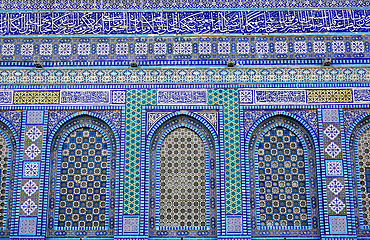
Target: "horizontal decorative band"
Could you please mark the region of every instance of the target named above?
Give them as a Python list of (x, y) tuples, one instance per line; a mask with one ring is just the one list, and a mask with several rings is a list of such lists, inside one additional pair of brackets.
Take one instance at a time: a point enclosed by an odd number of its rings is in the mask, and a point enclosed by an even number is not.
[[(239, 100), (241, 105), (256, 104), (260, 105), (283, 104), (329, 103), (370, 103), (370, 88), (349, 88), (347, 89), (253, 89), (239, 89)], [(85, 90), (78, 90), (73, 90), (12, 90), (0, 91), (0, 104), (4, 106), (9, 105), (35, 105), (42, 104), (67, 106), (70, 105), (113, 105), (126, 103), (126, 91), (123, 89), (115, 90), (107, 89)], [(162, 105), (168, 104), (173, 105), (192, 104), (190, 105), (208, 104), (208, 93), (207, 89), (183, 89), (173, 90), (157, 89), (157, 104)]]
[[(164, 37), (132, 38), (66, 38), (18, 39), (8, 38), (0, 39), (0, 66), (17, 66), (34, 67), (34, 61), (40, 61), (47, 67), (70, 66), (108, 66), (129, 66), (132, 61), (137, 61), (139, 66), (172, 65), (225, 65), (231, 59), (240, 65), (268, 64), (272, 65), (285, 64), (321, 64), (323, 59), (330, 58), (333, 64), (341, 64), (345, 60), (350, 60), (355, 63), (366, 64), (370, 63), (366, 60), (370, 57), (370, 40), (368, 36), (279, 36), (275, 37)], [(292, 62), (286, 62), (289, 60), (301, 60)]]
[[(313, 65), (322, 66), (325, 59), (319, 58), (317, 59), (266, 59), (262, 60), (258, 59), (245, 60), (225, 59), (197, 60), (156, 60), (134, 61), (138, 67), (166, 67), (170, 66), (187, 67), (216, 67), (214, 66), (222, 67), (227, 66), (230, 61), (236, 66), (242, 67), (266, 65), (270, 66), (287, 65), (302, 66)], [(131, 67), (131, 61), (111, 60), (98, 60), (94, 61), (43, 61), (39, 62), (29, 61), (0, 61), (0, 68), (15, 67), (22, 67), (30, 69), (35, 68), (36, 64), (40, 64), (44, 67), (50, 68), (55, 67), (57, 68), (62, 67), (67, 67), (76, 69), (80, 69), (82, 67), (122, 67), (127, 68)], [(370, 58), (352, 58), (348, 59), (329, 59), (330, 65), (345, 64), (357, 64), (366, 65), (370, 64)]]
[(6, 12), (0, 13), (1, 35), (60, 35), (111, 34), (124, 35), (147, 34), (215, 34), (282, 33), (359, 32), (369, 32), (370, 24), (368, 20), (370, 13), (370, 9), (362, 10), (354, 9), (336, 10), (313, 10), (251, 11), (247, 10), (241, 11), (237, 10), (233, 11), (220, 10), (214, 11), (168, 11), (130, 12), (118, 11), (112, 12), (94, 11), (75, 11), (13, 12)]
[(248, 89), (244, 89), (239, 91), (239, 98), (241, 104), (262, 104), (266, 105), (273, 104), (295, 104), (318, 103), (353, 103), (353, 94), (354, 96), (355, 102), (370, 102), (370, 89), (328, 89), (324, 90), (320, 89), (311, 89), (289, 90), (290, 89), (278, 90), (274, 89), (274, 90), (261, 89), (255, 90)]
[(51, 90), (35, 91), (16, 90), (12, 91), (0, 91), (0, 104), (5, 105), (41, 105), (45, 104), (54, 105), (88, 105), (92, 104), (96, 105), (125, 104), (125, 90)]
[(255, 83), (259, 84), (278, 83), (370, 83), (370, 68), (314, 68), (281, 68), (277, 67), (275, 68), (189, 68), (135, 69), (89, 69), (81, 70), (59, 69), (31, 70), (20, 69), (4, 70), (0, 70), (0, 84), (9, 86), (18, 85), (43, 84), (57, 85), (74, 84), (197, 84), (228, 83), (232, 84), (241, 83)]
[(34, 4), (29, 4), (29, 0), (3, 0), (1, 7), (6, 10), (43, 10), (41, 9), (50, 10), (63, 9), (70, 10), (74, 9), (91, 10), (99, 9), (103, 10), (116, 9), (167, 9), (198, 9), (207, 8), (220, 9), (225, 8), (229, 9), (238, 8), (288, 8), (335, 7), (368, 7), (367, 2), (356, 0), (350, 2), (340, 1), (317, 1), (309, 0), (305, 1), (301, 0), (297, 1), (270, 1), (264, 0), (260, 1), (256, 0), (230, 0), (226, 1), (222, 0), (217, 0), (177, 1), (171, 0), (163, 1), (151, 1), (147, 0), (143, 1), (129, 1), (125, 0), (103, 1), (90, 0), (78, 1), (61, 1), (39, 0)]

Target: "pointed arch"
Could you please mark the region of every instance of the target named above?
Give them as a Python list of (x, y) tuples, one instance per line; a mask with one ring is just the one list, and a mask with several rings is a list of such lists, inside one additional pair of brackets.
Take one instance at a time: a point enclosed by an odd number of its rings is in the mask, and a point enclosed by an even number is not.
[(359, 237), (369, 237), (370, 221), (370, 207), (367, 202), (370, 199), (369, 190), (370, 185), (368, 181), (369, 177), (367, 164), (369, 164), (368, 159), (369, 155), (368, 153), (369, 149), (368, 142), (370, 138), (370, 114), (366, 112), (358, 118), (354, 122), (350, 127), (346, 139), (347, 162), (341, 164), (345, 171), (345, 164), (348, 166), (348, 172), (343, 173), (349, 175), (349, 184), (353, 186), (350, 190), (350, 197), (354, 204), (351, 210), (354, 217), (355, 227)]
[[(142, 185), (146, 194), (144, 198), (146, 208), (150, 213), (142, 218), (145, 225), (143, 233), (153, 237), (165, 236), (172, 230), (179, 229), (183, 237), (202, 236), (201, 234), (208, 236), (217, 236), (219, 229), (218, 222), (221, 217), (220, 210), (220, 206), (217, 206), (220, 201), (220, 194), (217, 192), (220, 188), (219, 174), (219, 154), (218, 137), (216, 131), (208, 122), (197, 114), (186, 111), (179, 111), (167, 115), (157, 122), (149, 132), (145, 145), (146, 163), (144, 166), (145, 170), (145, 179)], [(160, 168), (164, 165), (162, 153), (165, 152), (164, 149), (168, 149), (168, 143), (173, 142), (168, 140), (178, 133), (190, 136), (182, 140), (186, 141), (193, 136), (195, 140), (184, 146), (185, 147), (200, 141), (202, 146), (204, 146), (204, 164), (206, 192), (207, 196), (203, 195), (210, 200), (206, 202), (207, 220), (203, 226), (200, 222), (197, 227), (194, 220), (191, 224), (188, 220), (183, 226), (170, 224), (161, 224), (159, 220), (160, 214), (158, 214), (161, 206), (158, 206), (159, 200), (164, 194), (158, 192), (164, 190), (159, 187), (164, 183), (161, 180), (161, 173), (164, 169)], [(195, 159), (193, 155), (180, 155), (179, 158)], [(195, 171), (195, 167), (199, 162), (187, 168), (179, 169), (179, 171), (191, 168)], [(169, 216), (167, 213), (167, 217), (177, 217), (173, 215)], [(186, 217), (192, 218), (191, 214)], [(189, 178), (190, 175), (183, 175)], [(155, 188), (155, 194), (152, 193)], [(185, 159), (183, 165), (185, 166)], [(159, 193), (159, 196), (155, 195)]]
[(80, 112), (70, 116), (57, 125), (50, 136), (51, 140), (48, 147), (50, 163), (47, 167), (49, 171), (48, 178), (49, 187), (48, 198), (48, 217), (47, 232), (50, 237), (55, 236), (66, 237), (67, 231), (74, 231), (76, 236), (83, 236), (86, 230), (93, 231), (100, 235), (114, 236), (115, 201), (116, 191), (115, 181), (116, 177), (116, 168), (118, 153), (115, 131), (105, 119), (94, 113)]
[[(14, 216), (14, 207), (12, 207), (14, 200), (16, 188), (17, 187), (15, 175), (16, 163), (19, 157), (17, 137), (16, 132), (10, 123), (4, 118), (0, 117), (0, 194), (0, 236), (9, 236), (11, 228), (11, 221)], [(24, 162), (25, 165), (28, 162)]]
[[(314, 236), (320, 235), (318, 228), (320, 219), (318, 212), (319, 205), (317, 195), (319, 181), (318, 180), (317, 171), (319, 167), (318, 159), (319, 155), (316, 135), (307, 123), (294, 114), (283, 112), (274, 112), (258, 119), (247, 133), (242, 157), (246, 159), (242, 170), (245, 177), (244, 188), (246, 192), (245, 204), (250, 210), (247, 222), (249, 222), (248, 230), (254, 232), (256, 238), (271, 234), (270, 232), (279, 229), (292, 229), (313, 230), (308, 232)], [(301, 205), (305, 207), (297, 207)]]

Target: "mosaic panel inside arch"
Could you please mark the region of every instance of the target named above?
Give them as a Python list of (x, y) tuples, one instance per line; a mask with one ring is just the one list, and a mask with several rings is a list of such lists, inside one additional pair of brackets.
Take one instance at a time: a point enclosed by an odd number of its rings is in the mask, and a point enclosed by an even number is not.
[[(11, 228), (11, 219), (14, 218), (14, 202), (13, 200), (15, 192), (14, 193), (15, 174), (15, 170), (17, 155), (17, 139), (15, 133), (11, 130), (12, 125), (8, 123), (6, 124), (0, 121), (0, 237), (4, 237), (9, 236)], [(13, 112), (7, 112), (10, 114), (7, 116), (12, 116), (14, 120), (19, 120), (21, 115), (21, 111), (15, 111)]]
[(115, 197), (116, 193), (115, 184), (110, 180), (114, 180), (116, 176), (115, 169), (117, 153), (116, 139), (112, 130), (106, 123), (93, 117), (87, 116), (82, 116), (70, 120), (64, 124), (56, 134), (52, 143), (49, 180), (50, 187), (48, 196), (48, 236), (52, 237), (69, 235), (74, 236), (87, 235), (86, 231), (79, 230), (97, 230), (106, 236), (114, 236)]
[(260, 222), (261, 226), (283, 226), (281, 227), (292, 226), (296, 227), (308, 225), (307, 218), (308, 220), (307, 209), (304, 152), (302, 144), (295, 134), (291, 131), (282, 127), (276, 127), (267, 132), (263, 137), (258, 147), (258, 170), (259, 198)]
[[(248, 158), (255, 161), (248, 165), (247, 175), (250, 180), (250, 197), (251, 217), (250, 221), (252, 229), (252, 235), (257, 236), (261, 236), (264, 234), (274, 234), (275, 229), (309, 229), (310, 231), (289, 232), (291, 237), (295, 234), (302, 237), (301, 234), (313, 236), (319, 236), (319, 214), (317, 194), (316, 155), (316, 149), (313, 141), (314, 133), (309, 131), (306, 123), (302, 123), (290, 117), (279, 115), (274, 117), (268, 118), (261, 123), (254, 129), (252, 133), (247, 133), (250, 140), (247, 146), (247, 150)], [(260, 111), (249, 111), (249, 115), (254, 114), (260, 117), (262, 116)]]
[(170, 133), (165, 139), (161, 146), (160, 155), (160, 190), (159, 213), (159, 226), (168, 227), (195, 227), (206, 226), (207, 207), (206, 186), (206, 154), (204, 145), (200, 137), (194, 132), (186, 128), (179, 128)]
[[(206, 127), (200, 122), (192, 118), (185, 116), (179, 116), (165, 122), (157, 131), (150, 144), (150, 166), (157, 166), (150, 168), (149, 175), (149, 236), (160, 236), (170, 234), (171, 230), (180, 229), (185, 230), (187, 237), (199, 237), (199, 231), (208, 236), (217, 236), (217, 211), (216, 160), (217, 162), (216, 146), (213, 137)], [(172, 231), (172, 234), (180, 236), (182, 231), (176, 233)], [(182, 127), (185, 123), (188, 127)], [(169, 133), (170, 128), (174, 129)]]
[[(369, 132), (370, 119), (368, 115), (368, 109), (344, 109), (343, 112), (344, 126), (346, 131), (347, 137), (346, 141), (347, 147), (348, 158), (350, 166), (348, 174), (353, 185), (351, 190), (354, 197), (353, 202), (354, 216), (356, 232), (358, 237), (368, 238), (369, 231), (367, 230), (370, 224), (370, 207), (367, 202), (369, 198), (369, 187), (370, 185), (367, 179), (370, 179), (367, 175), (370, 153), (369, 155), (370, 146), (369, 148), (370, 130)], [(343, 168), (343, 175), (347, 174)], [(358, 123), (357, 121), (361, 119)]]
[(6, 192), (7, 180), (8, 170), (7, 172), (8, 166), (9, 147), (6, 141), (6, 140), (2, 134), (0, 134), (0, 227), (3, 227), (4, 225), (5, 200), (6, 196), (5, 197)]
[(358, 143), (358, 155), (359, 173), (361, 193), (361, 199), (363, 214), (363, 224), (369, 227), (370, 223), (370, 128), (362, 133), (359, 138)]
[(58, 224), (59, 227), (105, 227), (106, 213), (106, 208), (108, 172), (108, 155), (107, 142), (103, 135), (94, 129), (88, 128), (80, 128), (73, 131), (66, 139), (63, 144), (63, 148), (61, 156), (61, 165), (59, 205)]

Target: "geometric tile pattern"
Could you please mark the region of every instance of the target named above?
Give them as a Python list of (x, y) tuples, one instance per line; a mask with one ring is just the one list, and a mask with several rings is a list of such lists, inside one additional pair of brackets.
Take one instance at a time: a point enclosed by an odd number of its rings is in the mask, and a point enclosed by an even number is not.
[[(217, 209), (219, 206), (216, 196), (217, 185), (216, 182), (216, 164), (218, 156), (214, 140), (216, 136), (202, 122), (190, 116), (180, 114), (169, 119), (159, 126), (155, 133), (148, 135), (151, 139), (149, 147), (148, 160), (149, 172), (148, 177), (149, 181), (148, 185), (148, 198), (149, 202), (148, 211), (148, 228), (149, 236), (160, 236), (171, 234), (179, 236), (183, 236), (181, 231), (171, 231), (174, 230), (187, 230), (187, 238), (193, 237), (198, 238), (200, 229), (206, 237), (216, 236), (217, 232)], [(171, 222), (166, 220), (170, 218)]]
[(242, 233), (242, 217), (240, 216), (232, 216), (228, 215), (226, 219), (226, 229), (227, 233)]
[(345, 208), (345, 204), (337, 197), (335, 197), (329, 204), (330, 209), (337, 214), (338, 214)]
[(35, 182), (31, 180), (30, 179), (27, 183), (22, 186), (22, 189), (29, 197), (33, 195), (38, 189), (37, 183), (36, 185)]
[(358, 161), (359, 173), (361, 193), (362, 206), (364, 222), (364, 225), (370, 226), (370, 128), (369, 128), (363, 132), (359, 138), (357, 147), (358, 151)]
[(124, 230), (123, 228), (124, 233), (138, 233), (139, 229), (139, 217), (137, 217), (126, 216), (125, 215), (123, 224), (124, 226)]
[[(118, 158), (123, 157), (117, 150), (120, 145), (121, 127), (115, 124), (122, 122), (122, 111), (105, 109), (101, 111), (99, 106), (98, 110), (80, 111), (49, 111), (48, 118), (50, 133), (49, 137), (51, 146), (47, 156), (52, 156), (50, 162), (46, 161), (45, 169), (50, 172), (47, 176), (49, 185), (48, 192), (45, 193), (42, 203), (45, 215), (42, 215), (44, 223), (37, 223), (46, 225), (46, 236), (53, 238), (59, 238), (61, 233), (66, 233), (65, 238), (86, 238), (90, 235), (94, 238), (113, 238), (116, 226), (120, 229), (118, 233), (122, 233), (122, 225), (117, 225), (114, 219), (122, 221), (122, 213), (117, 212), (121, 207), (123, 191), (121, 183), (123, 175), (116, 177), (116, 169), (122, 169), (124, 162)], [(120, 195), (116, 199), (116, 193)], [(114, 218), (117, 213), (118, 217)]]
[(326, 160), (326, 167), (327, 175), (330, 176), (341, 176), (343, 175), (343, 171), (342, 162), (341, 160)]
[(59, 102), (59, 90), (58, 92), (48, 91), (16, 91), (18, 92), (14, 92), (14, 104), (58, 104)]
[(126, 102), (126, 91), (118, 90), (113, 90), (112, 93), (112, 104), (125, 104)]
[(20, 217), (19, 226), (19, 234), (22, 235), (36, 235), (37, 219), (37, 217)]
[(156, 105), (156, 89), (131, 89), (126, 91), (126, 126), (130, 126), (130, 128), (126, 128), (125, 155), (125, 177), (124, 186), (127, 191), (124, 195), (124, 214), (139, 214), (140, 204), (140, 180), (136, 177), (140, 176), (140, 155), (137, 153), (140, 153), (141, 129), (141, 105)]
[(42, 132), (35, 126), (34, 126), (26, 132), (26, 134), (30, 140), (34, 142), (36, 140), (42, 135)]
[(239, 96), (238, 89), (208, 89), (208, 105), (223, 105), (224, 117), (224, 130), (225, 128), (224, 136), (225, 140), (224, 144), (225, 160), (225, 168), (230, 170), (225, 171), (225, 188), (226, 210), (227, 214), (242, 214), (241, 200), (240, 155), (240, 142), (239, 119)]
[(308, 90), (307, 93), (307, 103), (335, 103), (348, 102), (352, 102), (352, 90), (341, 90), (337, 89), (339, 90)]
[[(95, 84), (120, 84), (124, 83), (139, 84), (161, 84), (165, 83), (184, 84), (188, 83), (192, 84), (227, 83), (243, 83), (247, 84), (264, 82), (269, 83), (297, 83), (297, 81), (304, 83), (321, 83), (324, 81), (334, 83), (353, 81), (364, 82), (369, 82), (369, 68), (353, 68), (349, 69), (344, 67), (317, 70), (317, 68), (305, 68), (301, 69), (296, 67), (282, 68), (276, 67), (267, 69), (259, 67), (231, 69), (226, 69), (221, 67), (213, 69), (190, 67), (180, 70), (174, 67), (170, 69), (148, 69), (144, 68), (120, 71), (104, 68), (97, 70), (53, 69), (43, 70), (40, 74), (36, 72), (36, 78), (29, 77), (29, 73), (34, 70), (23, 69), (11, 70), (0, 70), (0, 80), (0, 84), (11, 85), (16, 81), (18, 85), (39, 84), (37, 80), (43, 73), (47, 73), (50, 77), (44, 79), (45, 84), (63, 84), (80, 84), (84, 85)], [(320, 102), (325, 95), (319, 92), (312, 95), (313, 98), (307, 98), (307, 101)], [(330, 90), (327, 94), (332, 95), (326, 100), (336, 100), (337, 96), (335, 91)], [(324, 116), (325, 122), (338, 122), (334, 112), (331, 121)], [(95, 76), (99, 72), (106, 76), (102, 79)], [(352, 99), (352, 96), (341, 100), (348, 102)], [(31, 104), (35, 100), (30, 101), (21, 101), (27, 104)], [(58, 104), (57, 99), (49, 101), (54, 104)], [(218, 89), (226, 92), (231, 89)], [(8, 75), (8, 78), (1, 77), (3, 75)], [(138, 93), (142, 90), (137, 89)], [(33, 97), (27, 95), (24, 97)], [(322, 94), (323, 96), (316, 96)]]
[(339, 122), (339, 118), (338, 109), (322, 109), (323, 121), (324, 122)]
[(32, 199), (27, 199), (21, 206), (21, 208), (25, 214), (25, 215), (29, 216), (30, 215), (37, 209), (37, 205), (35, 203)]
[(240, 99), (240, 103), (243, 104), (253, 103), (253, 90), (241, 90), (239, 91)]
[[(170, 43), (176, 41), (176, 36), (169, 36), (147, 37), (149, 36), (121, 38), (109, 37), (109, 44), (98, 44), (105, 54), (102, 56), (102, 51), (95, 51), (96, 45), (92, 41), (101, 40), (92, 36), (86, 37), (80, 36), (75, 40), (91, 41), (89, 43), (76, 44), (72, 43), (61, 43), (61, 41), (70, 40), (64, 38), (50, 39), (51, 43), (20, 43), (20, 47), (41, 48), (38, 52), (30, 52), (28, 56), (22, 56), (21, 51), (0, 51), (0, 58), (6, 57), (10, 60), (14, 60), (19, 56), (26, 57), (29, 61), (38, 60), (41, 58), (53, 61), (69, 58), (71, 60), (82, 57), (93, 61), (102, 57), (108, 60), (123, 60), (123, 58), (129, 59), (138, 55), (144, 57), (152, 63), (150, 65), (154, 66), (162, 60), (169, 60), (172, 58), (182, 59), (178, 57), (187, 56), (182, 60), (197, 60), (202, 59), (208, 61), (218, 58), (223, 55), (232, 53), (237, 59), (244, 59), (247, 57), (258, 59), (258, 57), (252, 54), (247, 54), (256, 51), (269, 60), (280, 58), (276, 65), (283, 62), (282, 59), (320, 59), (324, 54), (313, 54), (309, 57), (295, 54), (286, 54), (291, 52), (300, 53), (308, 53), (307, 44), (314, 44), (313, 52), (317, 52), (330, 54), (330, 47), (326, 48), (326, 44), (337, 46), (332, 40), (336, 35), (330, 34), (321, 41), (313, 41), (314, 37), (308, 38), (304, 41), (295, 42), (295, 38), (278, 36), (261, 39), (259, 40), (255, 38), (246, 36), (242, 37), (218, 38), (210, 38), (205, 42), (202, 37), (187, 36), (186, 43), (177, 42), (176, 44)], [(366, 51), (363, 45), (367, 41), (352, 41), (349, 39), (345, 41), (340, 41), (341, 45), (354, 43), (358, 43), (363, 46), (357, 48), (347, 48), (341, 58), (350, 58)], [(16, 47), (17, 44), (2, 44), (2, 50)], [(104, 81), (108, 77), (98, 73), (94, 78), (100, 78)], [(139, 43), (133, 44), (119, 42), (122, 41), (142, 41)], [(167, 61), (162, 61), (162, 65), (173, 65)], [(30, 78), (35, 78), (36, 73), (33, 69)], [(144, 41), (158, 41), (162, 41), (153, 44)], [(39, 75), (43, 78), (49, 78), (47, 74)], [(96, 61), (94, 65), (104, 65)], [(71, 52), (71, 47), (77, 49)], [(112, 61), (112, 65), (117, 65), (117, 63)], [(212, 52), (213, 57), (207, 56)], [(66, 52), (69, 52), (68, 56), (64, 56)], [(296, 47), (287, 47), (294, 44)], [(48, 55), (52, 52), (53, 56)], [(54, 47), (54, 51), (50, 50)], [(183, 62), (184, 65), (188, 62)]]
[(344, 186), (341, 182), (336, 179), (335, 179), (331, 181), (328, 186), (328, 189), (336, 195), (337, 195), (341, 192), (344, 187)]
[(106, 140), (101, 133), (91, 128), (85, 127), (74, 130), (65, 140), (63, 144), (61, 156), (60, 185), (58, 223), (58, 227), (105, 227), (106, 209), (107, 183), (109, 180), (107, 175), (108, 167), (107, 163), (108, 159), (108, 152)]
[(330, 228), (330, 233), (333, 234), (347, 234), (347, 221), (346, 216), (329, 216)]
[(44, 111), (38, 110), (30, 110), (29, 112), (28, 110), (27, 117), (27, 124), (43, 124), (43, 117)]
[(340, 154), (341, 150), (341, 149), (338, 145), (333, 142), (332, 142), (325, 148), (325, 152), (332, 158), (335, 158)]
[(328, 203), (328, 215), (331, 216), (340, 214), (341, 215), (345, 215), (347, 214), (346, 205), (346, 196), (345, 183), (345, 179), (342, 177), (338, 177), (334, 178), (330, 177), (327, 176), (325, 180), (326, 182), (327, 189), (326, 190), (326, 196), (327, 198), (326, 202)]
[(30, 145), (26, 150), (25, 148), (25, 154), (32, 160), (38, 156), (41, 152), (41, 150), (34, 144)]
[(8, 166), (9, 159), (8, 161), (9, 153), (9, 149), (8, 144), (6, 140), (2, 134), (0, 134), (0, 184), (1, 182), (0, 189), (0, 194), (1, 192), (0, 199), (0, 227), (3, 227), (4, 213), (5, 204), (6, 204), (5, 200), (5, 196), (6, 186), (8, 185), (7, 180), (8, 170), (7, 172)]
[(324, 130), (324, 134), (329, 138), (332, 140), (334, 140), (340, 133), (340, 132), (335, 126), (331, 124), (332, 125), (330, 125)]
[(283, 127), (277, 127), (272, 129), (264, 135), (258, 147), (258, 169), (260, 214), (261, 226), (280, 226), (284, 227), (289, 226), (308, 226), (307, 204), (305, 171), (304, 152), (302, 144), (295, 134), (291, 131)]
[(36, 162), (24, 161), (23, 164), (23, 178), (39, 178), (40, 174), (40, 162)]
[(199, 136), (193, 131), (187, 128), (178, 128), (167, 135), (161, 146), (160, 153), (160, 175), (159, 218), (159, 226), (164, 227), (193, 227), (206, 226), (207, 211), (206, 182), (206, 154), (204, 144)]

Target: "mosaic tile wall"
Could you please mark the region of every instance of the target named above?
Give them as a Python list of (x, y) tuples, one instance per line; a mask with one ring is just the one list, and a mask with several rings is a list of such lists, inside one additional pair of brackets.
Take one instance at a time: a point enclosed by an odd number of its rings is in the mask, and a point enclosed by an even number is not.
[(370, 167), (368, 140), (370, 136), (370, 21), (370, 2), (366, 0), (287, 0), (281, 1), (229, 0), (1, 0), (0, 5), (0, 239), (215, 239), (283, 239), (370, 240)]
[[(294, 237), (320, 239), (350, 239), (368, 237), (367, 187), (368, 177), (365, 140), (370, 118), (370, 85), (353, 83), (341, 87), (309, 84), (292, 86), (275, 83), (262, 85), (253, 84), (187, 85), (139, 85), (112, 85), (108, 88), (80, 89), (79, 85), (66, 85), (70, 88), (26, 89), (13, 88), (2, 92), (0, 119), (4, 126), (0, 132), (8, 146), (13, 140), (16, 150), (9, 148), (1, 154), (8, 177), (14, 185), (2, 184), (0, 191), (5, 194), (0, 203), (4, 208), (1, 236), (48, 238), (88, 237), (107, 238), (189, 237), (215, 236), (219, 238), (268, 237)], [(159, 207), (149, 191), (153, 183), (161, 184), (161, 178), (151, 180), (149, 173), (156, 170), (159, 175), (166, 169), (172, 171), (205, 171), (205, 187), (197, 189), (210, 199), (201, 209), (203, 218), (199, 226), (185, 207)], [(175, 120), (199, 134), (206, 132), (203, 145), (216, 147), (211, 151), (205, 150), (206, 165), (198, 168), (160, 166), (174, 163), (149, 160), (158, 152), (156, 148), (149, 150), (150, 139), (159, 140), (158, 130), (169, 133), (175, 130)], [(169, 193), (167, 188), (157, 188), (158, 196), (185, 197), (186, 188), (174, 189), (179, 195)], [(174, 227), (168, 216), (184, 218)], [(12, 153), (15, 159), (13, 165), (4, 159)], [(89, 158), (102, 159), (91, 164)], [(158, 194), (167, 189), (167, 195)], [(95, 145), (103, 144), (100, 151)], [(79, 153), (84, 160), (79, 163)], [(159, 220), (151, 220), (152, 215)]]

